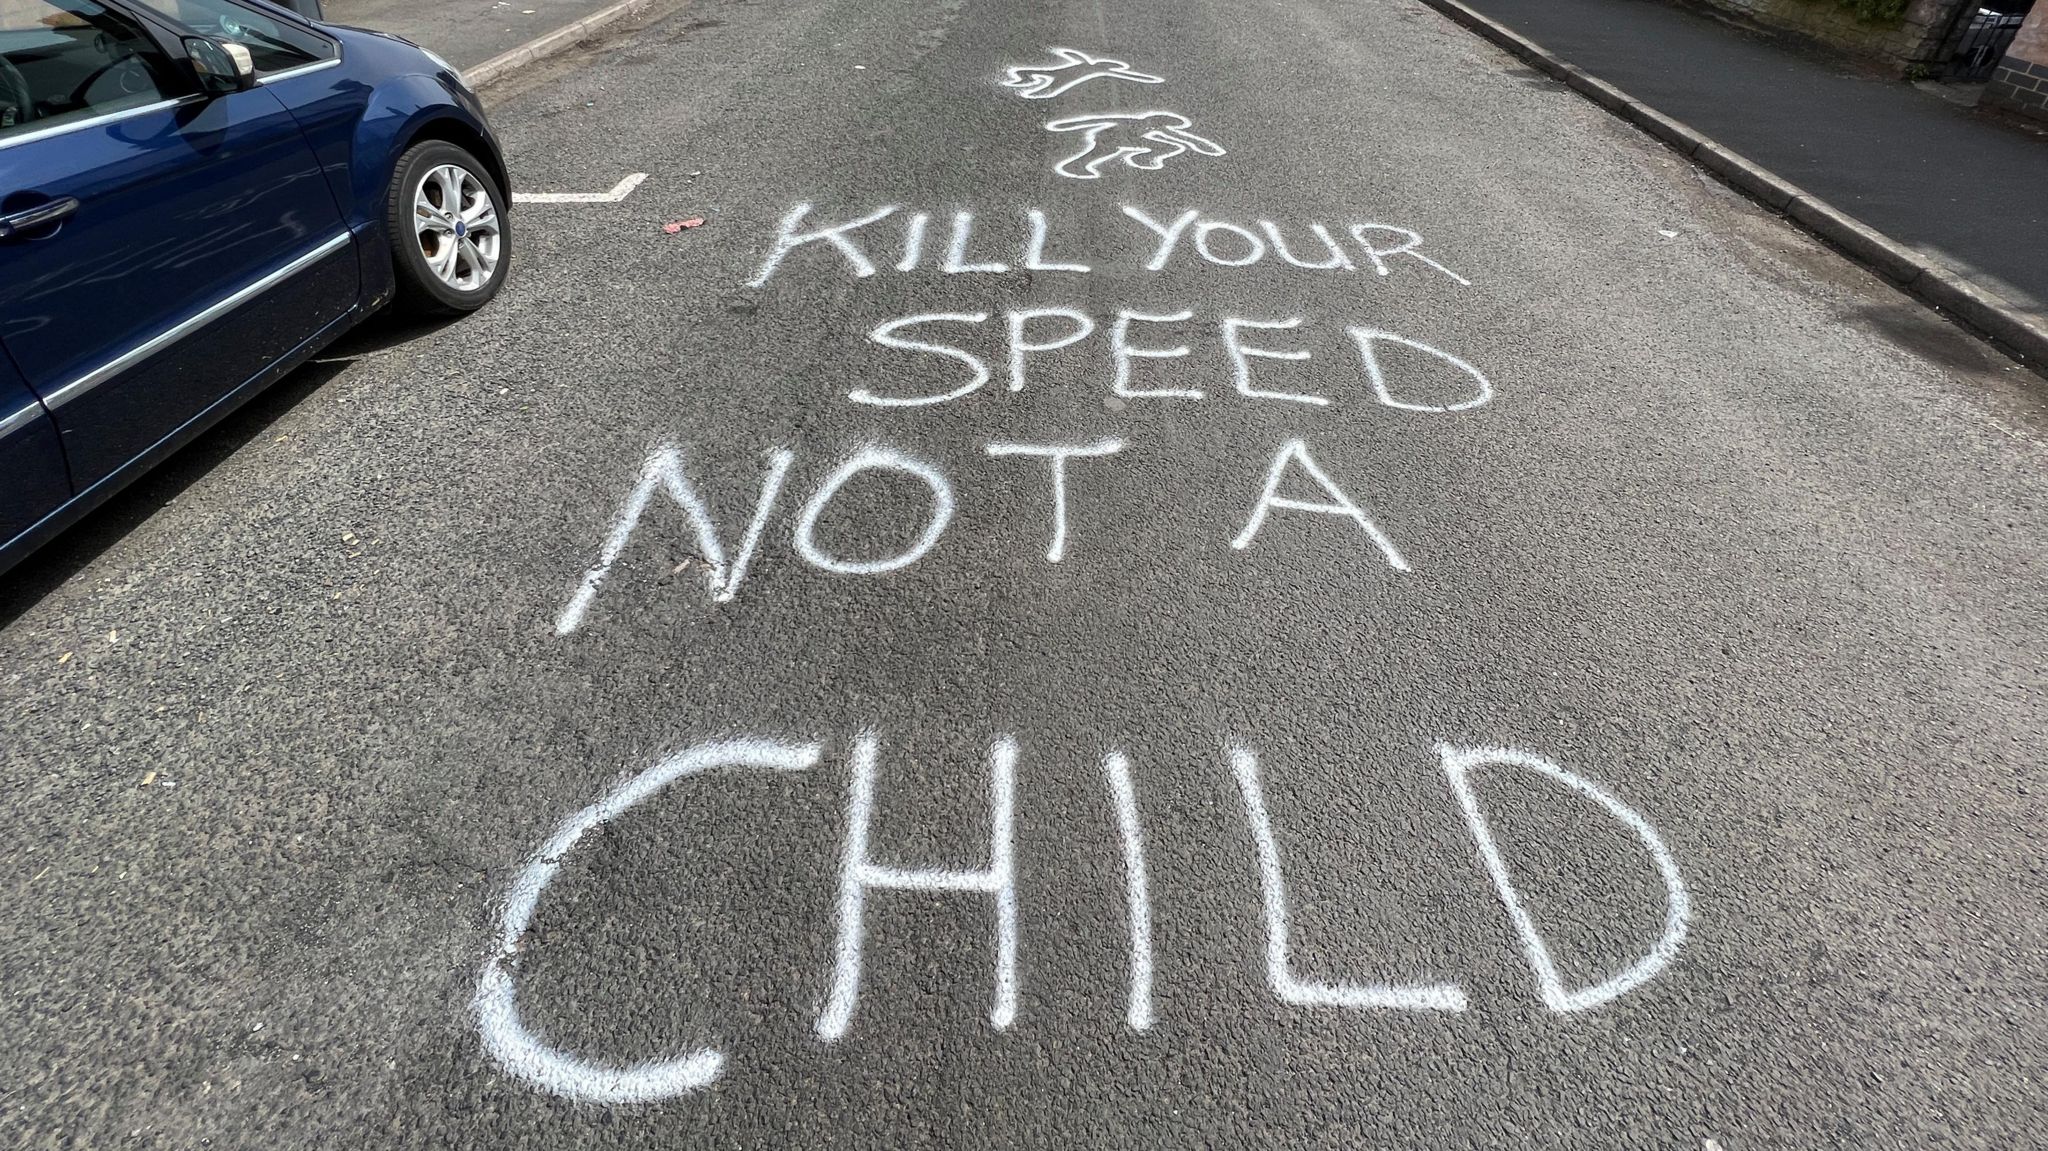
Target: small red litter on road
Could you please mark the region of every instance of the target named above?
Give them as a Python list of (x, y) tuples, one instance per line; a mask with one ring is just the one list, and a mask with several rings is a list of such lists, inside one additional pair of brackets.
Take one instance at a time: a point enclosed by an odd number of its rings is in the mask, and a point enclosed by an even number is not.
[(663, 225), (663, 230), (666, 234), (675, 235), (686, 229), (692, 229), (701, 226), (706, 222), (703, 218), (693, 218), (674, 222)]

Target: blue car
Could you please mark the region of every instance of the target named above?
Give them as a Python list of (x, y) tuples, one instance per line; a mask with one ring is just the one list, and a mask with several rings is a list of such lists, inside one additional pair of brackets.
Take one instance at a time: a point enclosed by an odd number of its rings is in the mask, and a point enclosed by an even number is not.
[(0, 0), (0, 572), (367, 316), (389, 304), (415, 314), (457, 315), (481, 307), (499, 291), (509, 268), (508, 181), (502, 156), (477, 98), (443, 60), (396, 37), (320, 24), (260, 0)]

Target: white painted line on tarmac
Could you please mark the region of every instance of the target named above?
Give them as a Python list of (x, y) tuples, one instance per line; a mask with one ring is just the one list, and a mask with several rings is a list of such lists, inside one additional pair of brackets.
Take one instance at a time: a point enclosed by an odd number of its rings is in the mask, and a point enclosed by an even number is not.
[(521, 204), (612, 203), (621, 202), (648, 178), (646, 173), (634, 173), (624, 178), (607, 192), (597, 193), (513, 193), (512, 202)]

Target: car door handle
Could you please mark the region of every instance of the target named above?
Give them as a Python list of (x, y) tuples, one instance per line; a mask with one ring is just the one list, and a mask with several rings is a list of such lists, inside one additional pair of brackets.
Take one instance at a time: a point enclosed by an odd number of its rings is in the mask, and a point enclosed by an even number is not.
[(74, 197), (62, 197), (17, 211), (0, 215), (0, 239), (7, 239), (21, 232), (31, 231), (57, 222), (71, 215), (80, 207), (80, 201)]

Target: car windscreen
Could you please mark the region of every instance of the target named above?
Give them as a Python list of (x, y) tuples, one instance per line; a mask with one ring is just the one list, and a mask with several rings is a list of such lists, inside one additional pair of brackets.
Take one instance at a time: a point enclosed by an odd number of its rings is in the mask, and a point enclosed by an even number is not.
[(257, 76), (266, 76), (333, 58), (336, 50), (332, 41), (304, 27), (271, 16), (253, 7), (228, 0), (141, 0), (145, 4), (201, 34), (244, 45), (251, 53)]

